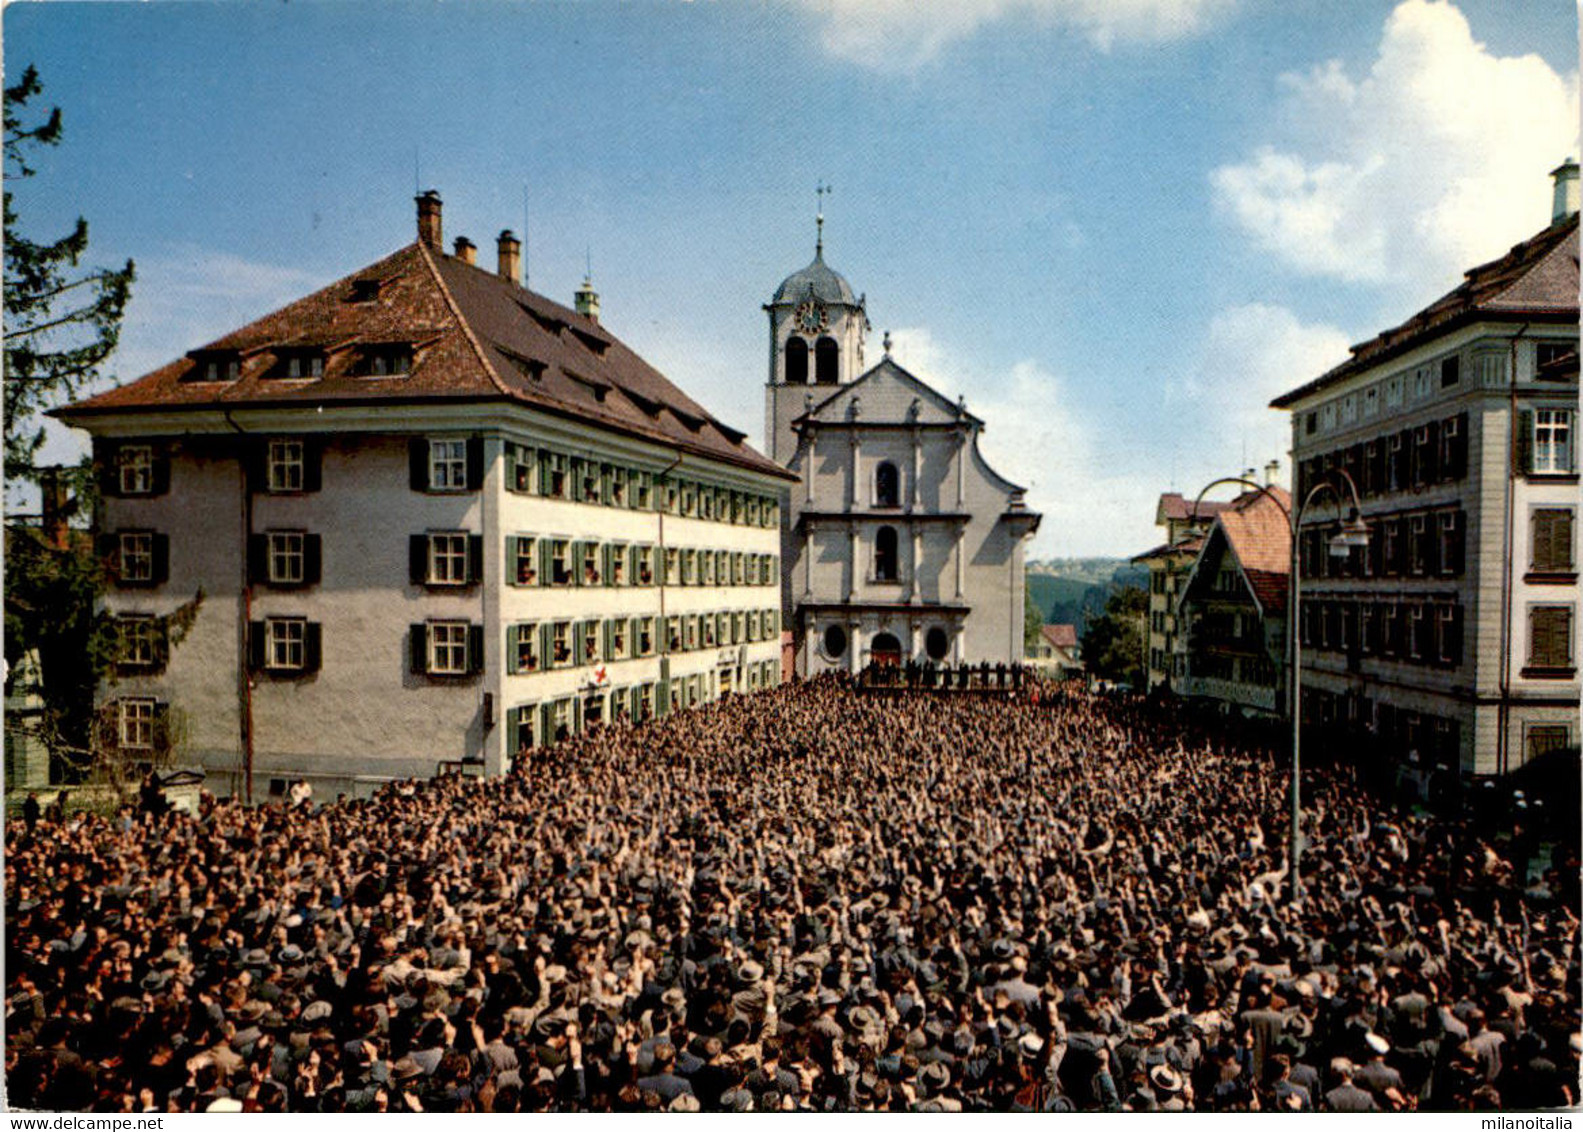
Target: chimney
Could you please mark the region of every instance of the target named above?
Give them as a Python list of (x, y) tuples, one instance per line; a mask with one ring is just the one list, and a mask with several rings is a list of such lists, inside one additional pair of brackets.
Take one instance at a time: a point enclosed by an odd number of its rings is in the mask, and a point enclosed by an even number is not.
[(454, 254), (457, 259), (470, 266), (476, 266), (476, 246), (466, 236), (458, 236), (454, 242)]
[(68, 522), (67, 518), (68, 492), (59, 468), (49, 467), (40, 470), (41, 512), (41, 526), (46, 544), (55, 550), (64, 551), (68, 544)]
[(520, 280), (521, 243), (510, 230), (503, 230), (497, 239), (498, 253), (498, 276), (516, 283)]
[(1561, 223), (1579, 211), (1579, 166), (1575, 159), (1568, 157), (1564, 163), (1550, 172), (1554, 185), (1552, 224)]
[(600, 311), (598, 293), (592, 288), (591, 277), (586, 275), (582, 285), (575, 293), (574, 305), (577, 312), (598, 324)]
[(442, 202), (438, 193), (431, 189), (416, 198), (418, 233), (419, 241), (435, 251), (443, 253), (442, 212)]
[(1271, 460), (1265, 466), (1265, 486), (1275, 486), (1280, 470), (1280, 464), (1279, 460)]

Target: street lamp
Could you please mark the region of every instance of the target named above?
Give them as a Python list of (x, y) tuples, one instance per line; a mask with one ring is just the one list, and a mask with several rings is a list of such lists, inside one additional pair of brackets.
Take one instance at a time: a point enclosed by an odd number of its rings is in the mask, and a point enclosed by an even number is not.
[[(1241, 477), (1223, 477), (1208, 484), (1197, 494), (1190, 517), (1197, 521), (1198, 507), (1207, 492), (1220, 485), (1235, 484), (1268, 497), (1282, 512), (1287, 521), (1290, 535), (1290, 576), (1287, 631), (1290, 651), (1289, 708), (1292, 730), (1291, 825), (1288, 855), (1289, 900), (1295, 904), (1299, 897), (1301, 840), (1301, 640), (1299, 619), (1300, 609), (1301, 558), (1299, 540), (1303, 519), (1311, 503), (1327, 491), (1335, 496), (1338, 506), (1349, 502), (1331, 478), (1322, 480), (1307, 491), (1295, 514), (1269, 487)], [(1342, 469), (1334, 468), (1329, 474), (1339, 478), (1350, 496), (1350, 514), (1327, 544), (1332, 557), (1345, 558), (1353, 548), (1366, 548), (1370, 542), (1370, 530), (1361, 515), (1361, 501), (1354, 479)]]

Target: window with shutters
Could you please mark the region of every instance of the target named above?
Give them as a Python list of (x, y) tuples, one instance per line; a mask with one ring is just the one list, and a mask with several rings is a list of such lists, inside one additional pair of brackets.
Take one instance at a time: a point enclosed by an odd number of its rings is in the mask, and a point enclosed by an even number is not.
[(154, 581), (154, 536), (152, 532), (139, 531), (118, 533), (118, 580), (123, 583), (148, 583)]
[(654, 685), (650, 683), (644, 683), (637, 688), (637, 705), (635, 714), (638, 721), (647, 721), (654, 718)]
[(745, 524), (756, 527), (760, 525), (761, 502), (759, 496), (748, 496), (745, 502)]
[(1443, 664), (1452, 665), (1460, 664), (1462, 657), (1461, 624), (1461, 611), (1458, 606), (1442, 604), (1435, 607), (1436, 629), (1439, 661)]
[(551, 631), (551, 662), (553, 666), (563, 666), (572, 662), (571, 623), (567, 621), (554, 622)]
[(640, 470), (632, 473), (632, 485), (631, 496), (632, 508), (640, 510), (651, 510), (653, 500), (652, 483), (652, 473)]
[(651, 656), (654, 652), (654, 617), (642, 617), (636, 619), (635, 642), (637, 656), (644, 657)]
[(680, 578), (680, 551), (675, 548), (666, 548), (664, 552), (664, 584), (669, 585), (679, 584)]
[(538, 671), (540, 667), (539, 646), (540, 629), (537, 623), (520, 623), (513, 626), (512, 652), (516, 673), (530, 673)]
[(463, 490), (468, 489), (467, 468), (467, 445), (465, 439), (430, 439), (429, 444), (429, 488), (436, 491)]
[(1412, 606), (1408, 611), (1410, 656), (1415, 660), (1423, 660), (1430, 656), (1432, 649), (1430, 637), (1433, 627), (1429, 617), (1427, 608), (1420, 604)]
[(627, 507), (628, 493), (628, 470), (624, 467), (611, 467), (609, 474), (610, 492), (610, 500), (612, 505), (620, 507)]
[(1569, 606), (1533, 606), (1529, 612), (1529, 648), (1528, 665), (1523, 674), (1529, 676), (1569, 675), (1572, 669), (1572, 627), (1573, 609)]
[(534, 492), (537, 467), (535, 449), (520, 445), (506, 445), (510, 472), (509, 489), (517, 493), (530, 494)]
[(1428, 552), (1428, 516), (1420, 513), (1409, 516), (1409, 554), (1410, 572), (1419, 577), (1427, 572)]
[(674, 653), (682, 651), (682, 641), (681, 622), (679, 617), (673, 615), (666, 618), (666, 638), (669, 652)]
[(609, 549), (609, 583), (614, 586), (623, 586), (628, 584), (628, 577), (627, 564), (629, 552), (628, 546), (623, 543), (612, 543)]
[(743, 613), (734, 611), (731, 615), (731, 624), (729, 644), (736, 645), (742, 642), (744, 636)]
[(560, 539), (550, 540), (551, 584), (557, 586), (570, 586), (574, 580), (571, 545), (570, 540)]
[(601, 585), (602, 578), (600, 567), (600, 544), (593, 542), (586, 542), (581, 545), (580, 575), (583, 585)]
[(731, 571), (730, 584), (739, 586), (744, 583), (744, 555), (740, 552), (733, 552), (730, 557)]
[(1406, 444), (1406, 433), (1399, 432), (1387, 438), (1386, 476), (1389, 491), (1403, 491), (1407, 485)]
[(584, 621), (580, 627), (580, 654), (582, 663), (593, 663), (601, 660), (599, 636), (600, 623), (596, 621)]
[(581, 461), (579, 476), (579, 500), (585, 503), (592, 503), (597, 504), (602, 502), (601, 479), (599, 465), (592, 461)]
[(561, 741), (569, 738), (571, 734), (573, 714), (573, 700), (568, 697), (556, 701), (552, 706), (550, 714), (552, 735), (555, 741)]
[(682, 552), (681, 585), (694, 585), (698, 577), (697, 566), (697, 552), (691, 548)]
[(639, 546), (634, 549), (635, 567), (635, 576), (637, 584), (643, 586), (653, 585), (654, 579), (654, 548), (650, 546)]
[(685, 615), (682, 620), (683, 636), (683, 647), (689, 651), (694, 650), (699, 647), (699, 619), (694, 615)]
[(537, 541), (524, 535), (512, 538), (513, 554), (512, 571), (517, 584), (527, 586), (538, 585)]
[(117, 453), (118, 480), (120, 495), (140, 495), (151, 494), (154, 489), (154, 450), (151, 445), (139, 444), (122, 445)]
[(432, 533), (428, 536), (428, 565), (427, 582), (433, 585), (464, 585), (468, 583), (468, 539), (466, 533)]
[(562, 452), (541, 452), (543, 475), (542, 483), (544, 495), (553, 498), (566, 499), (569, 493), (568, 459)]
[(629, 649), (629, 622), (624, 618), (616, 618), (609, 623), (609, 660), (625, 660), (631, 655)]
[(538, 745), (536, 705), (528, 704), (517, 708), (514, 712), (515, 727), (513, 737), (516, 752), (527, 752)]
[(684, 517), (692, 517), (696, 515), (696, 509), (697, 495), (694, 484), (684, 482), (680, 486), (679, 514)]
[(268, 532), (267, 576), (269, 583), (277, 585), (301, 585), (305, 579), (305, 534), (301, 532)]
[(1552, 751), (1561, 750), (1570, 745), (1570, 730), (1564, 723), (1559, 725), (1532, 725), (1527, 730), (1527, 759), (1532, 760)]
[(1533, 510), (1531, 518), (1531, 568), (1534, 573), (1569, 575), (1575, 571), (1573, 544), (1573, 510), (1569, 508), (1542, 508)]
[(142, 614), (123, 614), (116, 618), (120, 649), (118, 663), (123, 668), (141, 669), (154, 668), (158, 662), (158, 623), (153, 615)]
[(715, 585), (717, 573), (717, 562), (715, 553), (704, 550), (701, 554), (701, 584), (707, 586)]
[(1459, 510), (1440, 512), (1435, 516), (1438, 532), (1438, 570), (1442, 576), (1460, 576), (1464, 570), (1465, 548), (1465, 536), (1464, 513)]
[(1401, 609), (1396, 605), (1387, 603), (1380, 610), (1380, 651), (1386, 656), (1399, 657), (1403, 654), (1401, 629), (1402, 623)]
[(1533, 413), (1533, 432), (1530, 470), (1537, 474), (1566, 473), (1572, 471), (1572, 443), (1571, 439), (1572, 411), (1563, 409), (1536, 409)]
[(1440, 426), (1439, 470), (1441, 479), (1445, 481), (1459, 481), (1465, 474), (1466, 459), (1465, 414), (1443, 420)]
[(470, 624), (464, 621), (430, 621), (428, 625), (428, 673), (438, 675), (465, 675), (470, 671), (469, 664), (468, 647)]
[(284, 493), (303, 491), (304, 486), (305, 453), (303, 440), (277, 439), (268, 442), (266, 453), (266, 485), (269, 492)]
[(703, 645), (707, 648), (715, 648), (717, 641), (717, 632), (716, 617), (712, 615), (706, 615), (703, 619)]
[(306, 651), (307, 621), (302, 618), (266, 618), (265, 667), (276, 670), (302, 670), (306, 665)]
[(154, 724), (156, 712), (156, 702), (153, 698), (130, 697), (119, 700), (117, 716), (119, 746), (130, 749), (151, 749), (154, 745)]
[(714, 520), (716, 511), (716, 497), (712, 489), (705, 487), (699, 487), (698, 506), (699, 518), (705, 520)]

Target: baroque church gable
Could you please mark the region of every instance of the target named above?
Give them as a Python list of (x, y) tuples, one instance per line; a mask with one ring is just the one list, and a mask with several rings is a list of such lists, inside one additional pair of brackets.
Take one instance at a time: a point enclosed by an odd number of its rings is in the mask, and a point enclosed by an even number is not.
[(887, 356), (879, 363), (855, 381), (815, 404), (805, 417), (821, 424), (850, 420), (855, 402), (861, 422), (876, 424), (916, 424), (936, 425), (962, 422), (977, 424), (979, 420)]

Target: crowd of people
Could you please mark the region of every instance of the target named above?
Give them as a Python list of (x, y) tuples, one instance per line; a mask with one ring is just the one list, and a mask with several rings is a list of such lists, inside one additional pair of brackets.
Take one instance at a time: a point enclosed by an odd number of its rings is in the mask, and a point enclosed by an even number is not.
[(48, 813), (6, 830), (6, 1075), (10, 1105), (50, 1110), (161, 1111), (912, 1111), (1534, 1109), (1575, 1103), (1580, 1039), (1576, 846), (1563, 847), (1518, 877), (1494, 841), (1461, 824), (1393, 814), (1338, 769), (1307, 776), (1301, 894), (1287, 891), (1287, 769), (1277, 752), (1243, 747), (1158, 705), (1067, 690), (997, 696), (867, 695), (828, 677), (523, 752), (507, 777), (395, 782), (368, 799), (251, 808), (205, 797), (196, 812)]

